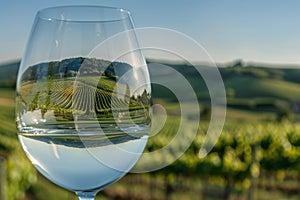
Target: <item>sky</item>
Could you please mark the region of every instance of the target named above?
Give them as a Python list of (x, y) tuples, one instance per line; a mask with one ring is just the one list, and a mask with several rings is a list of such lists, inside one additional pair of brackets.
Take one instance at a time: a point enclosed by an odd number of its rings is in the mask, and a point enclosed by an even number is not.
[[(226, 63), (241, 59), (246, 62), (257, 62), (283, 64), (300, 64), (300, 1), (294, 0), (289, 0), (285, 1), (279, 0), (246, 0), (242, 1), (238, 0), (188, 0), (184, 1), (164, 0), (153, 0), (149, 1), (133, 0), (45, 0), (18, 0), (0, 0), (0, 47), (0, 63), (3, 63), (19, 59), (22, 57), (36, 12), (43, 8), (62, 5), (98, 5), (118, 7), (123, 8), (130, 11), (136, 27), (138, 28), (149, 27), (159, 27), (171, 29), (185, 34), (193, 39), (203, 46), (215, 63)], [(192, 54), (195, 52), (188, 52)]]

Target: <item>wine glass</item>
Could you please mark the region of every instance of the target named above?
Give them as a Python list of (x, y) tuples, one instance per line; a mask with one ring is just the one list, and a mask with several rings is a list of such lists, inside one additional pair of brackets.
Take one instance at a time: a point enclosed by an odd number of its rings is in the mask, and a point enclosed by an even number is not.
[(149, 116), (151, 91), (149, 75), (145, 60), (139, 48), (130, 14), (129, 12), (118, 8), (95, 6), (62, 6), (43, 9), (37, 13), (24, 55), (22, 59), (18, 75), (16, 93), (16, 119), (19, 140), (27, 156), (39, 172), (54, 183), (77, 194), (79, 199), (92, 200), (99, 191), (121, 178), (134, 166), (144, 150), (149, 134), (151, 120)]

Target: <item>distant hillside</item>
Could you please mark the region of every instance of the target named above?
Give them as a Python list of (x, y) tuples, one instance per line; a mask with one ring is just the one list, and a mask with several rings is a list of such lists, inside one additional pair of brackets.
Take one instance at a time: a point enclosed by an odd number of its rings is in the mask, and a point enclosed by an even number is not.
[(267, 97), (272, 97), (292, 102), (296, 101), (300, 103), (300, 69), (282, 69), (274, 68), (254, 67), (248, 66), (250, 67), (235, 67), (219, 68), (225, 85), (227, 89), (232, 89), (235, 97), (244, 98)]
[(11, 87), (15, 87), (16, 78), (17, 76), (18, 70), (20, 63), (20, 61), (16, 61), (14, 62), (7, 63), (3, 64), (0, 64), (0, 87), (3, 88)]
[(61, 61), (55, 61), (40, 63), (33, 66), (28, 67), (23, 75), (23, 80), (35, 80), (40, 79), (44, 77), (49, 77), (60, 79), (58, 78), (74, 77), (80, 74), (80, 76), (89, 76), (93, 75), (93, 76), (97, 75), (101, 76), (104, 75), (107, 77), (114, 79), (118, 76), (123, 74), (131, 68), (130, 64), (118, 62), (111, 62), (106, 60), (91, 58), (75, 57), (77, 58), (68, 58)]
[[(236, 65), (224, 67), (218, 67), (223, 80), (227, 96), (227, 106), (234, 109), (257, 111), (260, 113), (265, 111), (268, 112), (275, 112), (279, 116), (281, 115), (286, 116), (293, 112), (296, 113), (300, 113), (300, 68), (280, 68), (277, 66), (273, 68), (269, 65), (267, 67), (263, 66), (247, 65), (248, 66)], [(190, 83), (198, 97), (200, 104), (205, 108), (210, 108), (210, 97), (206, 86), (203, 79), (194, 67), (186, 64), (170, 64), (164, 63), (181, 73)], [(155, 85), (154, 84), (153, 89), (154, 96), (157, 97), (166, 99), (172, 102), (177, 101), (175, 96), (169, 91), (166, 88)], [(164, 76), (169, 84), (176, 85), (177, 89), (181, 86), (176, 79), (172, 78), (172, 74), (166, 74)], [(201, 66), (207, 68), (204, 70), (209, 70), (209, 67)], [(154, 72), (155, 76), (160, 74)]]
[[(268, 67), (251, 65), (246, 66), (237, 64), (225, 67), (220, 67), (219, 70), (223, 79), (226, 90), (228, 101), (228, 106), (246, 109), (264, 108), (274, 110), (283, 109), (291, 109), (300, 113), (300, 68), (280, 68), (277, 66), (273, 68), (268, 65)], [(207, 88), (201, 76), (194, 67), (186, 64), (178, 64), (174, 63), (160, 62), (171, 67), (181, 73), (190, 83), (194, 89), (200, 101), (205, 103), (209, 103), (209, 96)], [(0, 87), (13, 87), (15, 83), (18, 67), (20, 62), (15, 62), (4, 65), (0, 65)], [(59, 66), (53, 61), (53, 71), (58, 74), (63, 72), (66, 75), (73, 74), (80, 69), (83, 58), (77, 58), (73, 59), (67, 59)], [(176, 98), (172, 92), (158, 85), (153, 85), (153, 94), (155, 98), (163, 98), (170, 101), (176, 101)], [(87, 71), (83, 73), (96, 73), (93, 69), (92, 65), (97, 64), (97, 73), (101, 72), (103, 67), (109, 64), (105, 60), (87, 59), (84, 64), (87, 66), (91, 65), (91, 68), (86, 67)], [(151, 76), (159, 76), (164, 79), (170, 84), (174, 84), (177, 87), (181, 87), (177, 80), (172, 78), (172, 74), (164, 74), (150, 69)], [(114, 74), (114, 68), (122, 68), (126, 71), (129, 65), (125, 63), (119, 63), (115, 62), (113, 68), (109, 68), (104, 72), (112, 77), (116, 77), (121, 74)], [(32, 67), (43, 67), (43, 63)], [(39, 75), (42, 75), (43, 70), (41, 70)], [(33, 74), (31, 76), (37, 76)]]

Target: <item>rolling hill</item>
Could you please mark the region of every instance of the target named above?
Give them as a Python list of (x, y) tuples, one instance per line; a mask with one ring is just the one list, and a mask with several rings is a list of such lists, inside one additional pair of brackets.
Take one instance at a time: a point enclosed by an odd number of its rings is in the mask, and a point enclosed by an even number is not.
[[(235, 66), (221, 67), (219, 70), (223, 79), (228, 99), (228, 105), (236, 108), (251, 109), (263, 109), (276, 111), (277, 110), (288, 109), (296, 112), (300, 112), (300, 68), (286, 68), (258, 66), (251, 65), (247, 66), (233, 65)], [(209, 96), (208, 91), (200, 74), (198, 74), (194, 67), (184, 64), (161, 62), (161, 63), (169, 66), (183, 75), (190, 83), (196, 92), (200, 102), (209, 103)], [(21, 62), (18, 61), (0, 66), (0, 87), (14, 87), (19, 64)], [(157, 85), (153, 85), (153, 96), (156, 98), (162, 98), (172, 102), (176, 101), (176, 97), (167, 89)], [(176, 79), (172, 78), (172, 74), (159, 74), (151, 69), (150, 71), (151, 76), (160, 76), (170, 84), (175, 84), (179, 89), (181, 86)]]

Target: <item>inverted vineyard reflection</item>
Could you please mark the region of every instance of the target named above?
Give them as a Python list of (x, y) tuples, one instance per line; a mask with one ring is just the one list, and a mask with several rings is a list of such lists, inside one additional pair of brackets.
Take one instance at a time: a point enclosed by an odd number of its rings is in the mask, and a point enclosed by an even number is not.
[(139, 82), (125, 80), (130, 76), (126, 74), (137, 73), (139, 72), (130, 65), (122, 62), (113, 62), (92, 58), (86, 58), (78, 57), (34, 65), (28, 68), (22, 75), (18, 96), (22, 113), (20, 117), (20, 127), (37, 127), (46, 125), (52, 127), (54, 126), (66, 128), (75, 127), (74, 118), (80, 119), (80, 124), (85, 124), (84, 128), (88, 128), (89, 123), (92, 127), (97, 119), (103, 129), (106, 125), (113, 126), (125, 126), (132, 123), (139, 124), (150, 123), (150, 119), (148, 114), (150, 99), (148, 86), (136, 85)]

